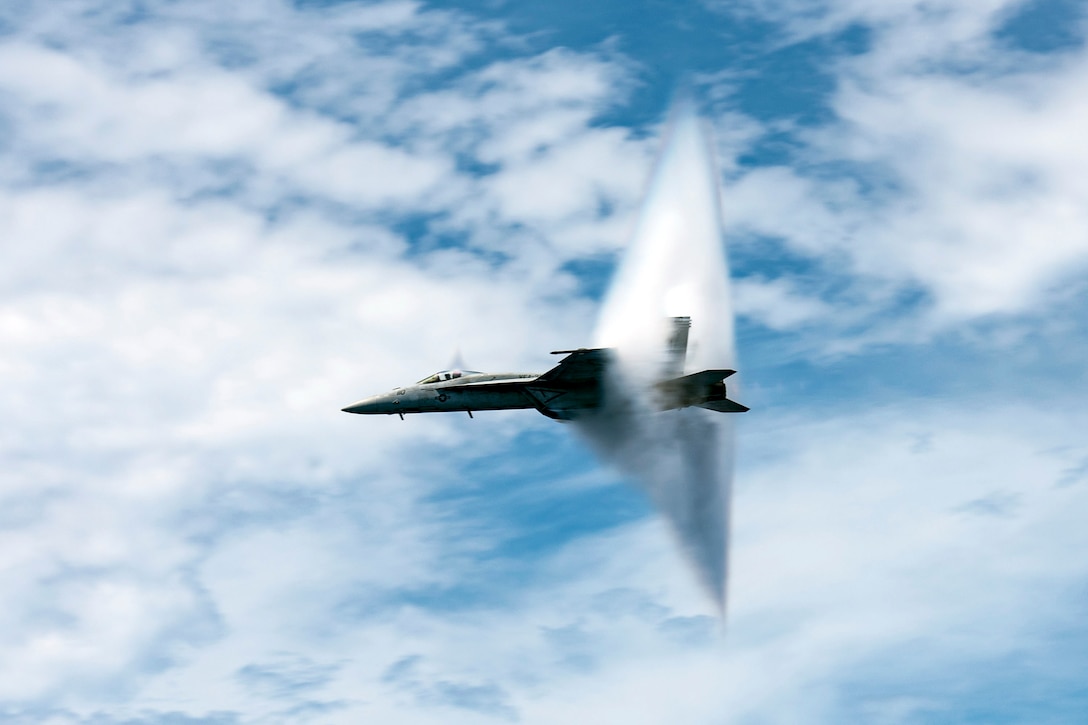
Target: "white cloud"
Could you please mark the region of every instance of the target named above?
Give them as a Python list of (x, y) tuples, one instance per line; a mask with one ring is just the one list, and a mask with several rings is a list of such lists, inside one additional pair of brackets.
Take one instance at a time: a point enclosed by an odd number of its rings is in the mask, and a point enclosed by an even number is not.
[(439, 139), (491, 170), (449, 203), (455, 228), (473, 229), (475, 245), (524, 258), (531, 263), (550, 266), (570, 258), (601, 253), (623, 245), (651, 158), (647, 142), (633, 139), (626, 129), (593, 127), (593, 118), (630, 88), (629, 71), (621, 60), (555, 49), (531, 58), (497, 62), (464, 78), (450, 88), (420, 94), (405, 101), (392, 116), (396, 124)]
[(1036, 308), (1071, 266), (1082, 266), (1088, 253), (1088, 218), (1083, 212), (1088, 190), (1079, 173), (1088, 151), (1074, 130), (1084, 110), (1077, 90), (1087, 77), (1084, 58), (1074, 58), (1055, 67), (1033, 69), (1004, 79), (902, 78), (878, 91), (863, 91), (853, 85), (845, 89), (838, 104), (852, 132), (840, 147), (849, 158), (889, 169), (908, 197), (883, 209), (885, 233), (872, 229), (878, 257), (870, 260), (863, 251), (857, 255), (867, 271), (889, 263), (928, 285), (938, 300), (938, 314), (955, 318)]
[(820, 299), (798, 293), (786, 279), (770, 280), (758, 280), (751, 277), (737, 282), (733, 287), (737, 315), (749, 317), (777, 330), (783, 330), (802, 325), (812, 320), (821, 318), (829, 313), (828, 306)]
[[(975, 415), (940, 407), (755, 430), (747, 442), (780, 441), (781, 451), (753, 451), (741, 487), (729, 651), (708, 644), (708, 607), (661, 525), (641, 521), (511, 565), (503, 543), (523, 532), (515, 521), (460, 516), (455, 504), (435, 496), (485, 488), (479, 468), (535, 472), (546, 459), (502, 456), (526, 440), (567, 455), (565, 431), (533, 413), (462, 419), (364, 420), (338, 412), (355, 397), (430, 373), (458, 348), (475, 367), (542, 369), (549, 350), (587, 343), (594, 312), (561, 264), (620, 244), (654, 144), (594, 123), (626, 90), (630, 72), (623, 58), (561, 50), (458, 70), (461, 61), (504, 42), (499, 29), (406, 3), (297, 10), (286, 3), (151, 5), (142, 21), (121, 24), (94, 2), (7, 9), (1, 74), (6, 141), (0, 205), (0, 460), (0, 699), (5, 717), (18, 722), (158, 722), (169, 716), (259, 722), (472, 722), (517, 712), (525, 722), (571, 721), (596, 713), (636, 722), (719, 721), (723, 712), (784, 721), (822, 714), (837, 722), (836, 689), (860, 667), (912, 641), (944, 664), (1011, 651), (1064, 617), (1062, 591), (1085, 576), (1072, 551), (1081, 549), (1078, 418), (982, 408)], [(875, 212), (858, 210), (856, 188), (780, 169), (747, 174), (726, 195), (730, 218), (865, 276), (923, 280), (954, 315), (1021, 307), (1079, 258), (1080, 158), (1044, 131), (1073, 134), (1082, 66), (1072, 56), (1046, 74), (1034, 68), (993, 81), (899, 77), (880, 87), (849, 66), (837, 109), (858, 133), (812, 137), (813, 156), (844, 154), (895, 170), (915, 195)], [(741, 288), (740, 305), (779, 330), (805, 325), (826, 310), (789, 279), (754, 278)], [(1021, 209), (983, 183), (1026, 165), (1041, 190)], [(578, 486), (591, 493), (616, 483), (606, 476), (557, 473), (546, 494)], [(952, 270), (995, 249), (994, 274), (972, 276), (959, 298)], [(440, 217), (412, 240), (395, 223), (406, 208)], [(1054, 236), (1060, 244), (1028, 256), (1013, 240)], [(736, 150), (763, 130), (746, 125), (722, 147)], [(976, 243), (991, 226), (1006, 235), (996, 247)], [(994, 172), (981, 177), (960, 170), (990, 159)], [(909, 159), (896, 151), (914, 133), (922, 138)], [(417, 603), (436, 590), (451, 609)], [(504, 599), (486, 586), (512, 580)]]
[[(383, 216), (410, 210), (437, 216), (435, 230), (469, 238), (466, 243), (552, 269), (571, 257), (590, 255), (619, 246), (648, 162), (647, 146), (620, 129), (592, 128), (593, 117), (627, 92), (629, 71), (619, 58), (554, 50), (530, 57), (497, 61), (431, 89), (428, 75), (443, 68), (408, 55), (411, 47), (426, 53), (446, 45), (463, 57), (493, 32), (486, 26), (471, 27), (458, 16), (442, 13), (395, 14), (391, 26), (373, 29), (372, 43), (354, 39), (352, 23), (334, 13), (288, 10), (271, 3), (259, 15), (254, 33), (230, 25), (238, 20), (201, 5), (180, 19), (160, 7), (151, 21), (121, 28), (104, 23), (101, 34), (136, 49), (135, 58), (119, 57), (98, 42), (76, 37), (49, 48), (29, 34), (0, 48), (7, 73), (0, 76), (0, 88), (9, 94), (16, 164), (8, 172), (13, 183), (32, 183), (41, 165), (69, 164), (75, 173), (96, 173), (117, 189), (167, 183), (178, 196), (242, 193), (253, 206), (270, 207), (312, 197)], [(270, 45), (294, 19), (314, 30), (313, 38), (283, 56)], [(456, 168), (464, 163), (495, 167), (495, 175), (478, 180)], [(238, 66), (217, 63), (220, 46), (236, 47)], [(154, 71), (134, 72), (144, 58)], [(373, 98), (363, 110), (359, 98)]]
[[(1066, 590), (1088, 574), (1083, 563), (1066, 553), (1083, 548), (1084, 487), (1069, 484), (1068, 475), (1088, 454), (1076, 434), (1077, 420), (1023, 409), (913, 403), (910, 408), (827, 419), (755, 422), (743, 446), (748, 461), (739, 480), (728, 648), (714, 645), (708, 608), (661, 524), (642, 524), (580, 540), (534, 567), (537, 583), (509, 592), (513, 601), (472, 603), (451, 612), (380, 601), (406, 588), (453, 585), (484, 572), (471, 553), (500, 532), (462, 529), (420, 495), (450, 481), (421, 478), (403, 443), (375, 436), (389, 426), (366, 426), (378, 458), (344, 457), (351, 443), (339, 433), (316, 468), (292, 462), (300, 450), (317, 450), (306, 438), (278, 437), (284, 450), (262, 463), (270, 433), (253, 447), (230, 443), (220, 484), (192, 491), (193, 478), (182, 475), (169, 489), (146, 489), (147, 461), (134, 465), (141, 478), (119, 490), (168, 514), (179, 495), (191, 502), (188, 518), (147, 517), (135, 532), (126, 506), (105, 517), (95, 509), (113, 489), (100, 483), (64, 506), (73, 519), (35, 527), (37, 547), (69, 530), (77, 562), (119, 561), (150, 568), (138, 588), (106, 587), (78, 601), (81, 627), (60, 644), (36, 643), (39, 663), (11, 687), (33, 688), (35, 672), (56, 684), (59, 671), (81, 676), (83, 662), (96, 661), (98, 673), (124, 672), (132, 693), (112, 705), (96, 690), (59, 689), (53, 701), (90, 712), (183, 711), (195, 716), (214, 711), (238, 712), (246, 723), (305, 702), (340, 703), (318, 719), (329, 723), (394, 713), (407, 722), (470, 721), (488, 713), (516, 712), (525, 723), (608, 714), (639, 722), (662, 722), (681, 708), (690, 722), (716, 722), (720, 717), (839, 722), (841, 682), (896, 678), (902, 691), (915, 688), (910, 661), (870, 669), (910, 645), (935, 676), (956, 679), (958, 667), (1016, 652), (1049, 628), (1064, 627)], [(212, 528), (214, 546), (198, 557), (172, 541), (210, 515), (227, 517)], [(174, 665), (158, 674), (128, 671), (146, 649), (176, 652)], [(113, 611), (124, 600), (134, 607), (123, 628), (98, 627), (94, 600)], [(148, 585), (164, 586), (181, 566), (200, 585), (203, 602), (183, 582), (163, 591), (163, 610)], [(242, 672), (274, 669), (281, 685), (274, 693)], [(429, 439), (430, 455), (448, 463), (462, 432), (449, 444)], [(260, 482), (273, 463), (282, 470), (281, 485)], [(7, 591), (36, 592), (31, 582), (9, 581)], [(403, 658), (418, 658), (396, 679), (389, 673)], [(503, 425), (479, 420), (489, 436)], [(101, 647), (111, 647), (115, 660), (96, 655)], [(323, 436), (336, 426), (310, 424)], [(427, 433), (412, 421), (410, 436)], [(161, 627), (177, 629), (166, 642)]]
[(800, 3), (796, 13), (761, 8), (803, 34), (820, 34), (860, 22), (871, 29), (870, 47), (860, 55), (834, 59), (831, 67), (837, 86), (829, 104), (835, 119), (821, 126), (793, 131), (804, 146), (794, 167), (760, 168), (740, 175), (725, 193), (726, 217), (741, 231), (779, 238), (793, 251), (817, 262), (825, 273), (839, 276), (866, 299), (868, 309), (898, 305), (903, 293), (920, 291), (928, 302), (913, 311), (909, 337), (924, 328), (934, 331), (993, 315), (1038, 314), (1072, 279), (1082, 277), (1088, 257), (1088, 192), (1081, 171), (1088, 151), (1079, 132), (1088, 63), (1083, 49), (1054, 56), (1033, 56), (1005, 48), (991, 35), (1018, 5), (999, 2), (978, 5), (906, 2), (879, 5)]
[[(277, 647), (338, 670), (305, 697), (347, 703), (344, 712), (325, 715), (327, 722), (351, 722), (361, 716), (395, 710), (408, 721), (467, 721), (480, 716), (452, 693), (472, 691), (500, 711), (515, 710), (525, 723), (613, 716), (634, 722), (659, 723), (681, 712), (690, 723), (738, 719), (843, 721), (841, 683), (897, 682), (897, 692), (924, 692), (933, 678), (956, 680), (960, 667), (1014, 653), (1034, 641), (1040, 630), (1065, 627), (1067, 587), (1088, 575), (1084, 563), (1065, 554), (1085, 545), (1078, 515), (1086, 503), (1082, 486), (1055, 487), (1071, 460), (1087, 454), (1068, 427), (1023, 409), (997, 407), (966, 413), (939, 405), (814, 422), (774, 423), (778, 436), (755, 430), (737, 504), (733, 595), (727, 649), (713, 643), (711, 619), (662, 527), (645, 524), (578, 542), (550, 562), (547, 577), (521, 593), (511, 609), (483, 606), (441, 615), (406, 606), (384, 616), (326, 622), (333, 630), (315, 640), (298, 629), (316, 618), (302, 615), (373, 569), (369, 560), (351, 564), (355, 547), (341, 539), (344, 524), (292, 530), (280, 545), (293, 550), (286, 567), (245, 569), (255, 556), (243, 556), (228, 575), (204, 578), (228, 612), (240, 604), (232, 636), (168, 679), (158, 678), (148, 692), (167, 704), (194, 690), (217, 693), (203, 708), (252, 710), (261, 698), (222, 684), (232, 662), (248, 662)], [(997, 492), (1012, 502), (1003, 514), (970, 505)], [(909, 647), (929, 665), (923, 680), (898, 653)], [(950, 692), (929, 690), (926, 705), (945, 708)], [(878, 709), (908, 706), (900, 699), (875, 698), (869, 706)], [(289, 563), (325, 560), (308, 574)], [(1065, 665), (1056, 663), (1036, 676), (1059, 676)], [(392, 566), (375, 583), (400, 579)], [(269, 550), (256, 538), (245, 546)], [(242, 533), (240, 541), (266, 534)]]
[[(0, 346), (4, 348), (0, 409), (10, 423), (1, 435), (5, 605), (1, 627), (6, 714), (45, 705), (90, 718), (95, 711), (137, 717), (155, 704), (134, 694), (160, 671), (169, 683), (193, 661), (222, 678), (176, 706), (199, 714), (240, 703), (256, 715), (279, 707), (227, 695), (247, 666), (278, 661), (268, 647), (304, 648), (327, 617), (406, 587), (443, 585), (457, 574), (449, 560), (495, 537), (450, 539), (455, 526), (420, 502), (442, 477), (397, 475), (404, 465), (418, 466), (418, 447), (441, 451), (449, 464), (475, 433), (444, 418), (397, 427), (344, 415), (338, 409), (358, 396), (431, 373), (457, 348), (479, 366), (534, 369), (550, 364), (546, 350), (580, 344), (589, 333), (588, 301), (570, 297), (575, 280), (555, 270), (568, 258), (599, 249), (572, 245), (540, 262), (539, 250), (508, 245), (509, 261), (499, 266), (464, 248), (414, 249), (388, 225), (398, 205), (453, 218), (466, 199), (492, 195), (482, 206), (496, 210), (509, 202), (454, 168), (461, 147), (435, 130), (390, 141), (408, 128), (389, 121), (390, 104), (433, 71), (461, 59), (494, 31), (406, 4), (309, 12), (270, 2), (240, 18), (212, 6), (150, 7), (146, 19), (123, 26), (91, 4), (70, 3), (20, 17), (0, 49), (8, 142), (0, 216), (5, 263), (0, 274)], [(500, 111), (538, 117), (537, 136), (557, 158), (570, 159), (570, 143), (589, 158), (623, 159), (624, 133), (586, 127), (615, 92), (610, 62), (567, 52), (527, 59), (528, 80), (509, 61), (483, 69), (464, 97), (495, 87)], [(528, 206), (494, 225), (576, 223), (586, 240), (615, 221), (592, 213), (600, 199), (588, 194), (551, 210)], [(547, 423), (530, 416), (497, 419), (471, 450), (500, 445), (522, 430)], [(633, 165), (599, 171), (592, 182), (628, 195)], [(300, 622), (299, 639), (276, 644), (285, 604)], [(533, 169), (515, 145), (487, 151), (488, 158)], [(430, 696), (486, 695), (470, 681)], [(556, 186), (566, 162), (535, 178)], [(272, 93), (270, 83), (299, 82), (297, 93)], [(235, 65), (215, 55), (234, 40)], [(316, 654), (317, 667), (340, 666)], [(373, 33), (360, 47), (355, 33)]]
[[(864, 0), (789, 0), (785, 2), (768, 2), (764, 0), (746, 0), (740, 8), (776, 22), (794, 41), (839, 32), (853, 25), (873, 27), (893, 40), (883, 50), (884, 56), (914, 62), (920, 57), (943, 53), (975, 50), (980, 39), (1014, 8), (1022, 4), (1024, 0), (984, 0), (967, 5), (950, 0), (892, 0), (875, 4)], [(712, 7), (719, 3), (709, 0)]]
[(238, 159), (252, 164), (263, 185), (279, 183), (285, 194), (310, 193), (357, 205), (374, 207), (416, 198), (452, 172), (447, 158), (423, 157), (373, 141), (353, 140), (350, 125), (290, 109), (288, 105), (237, 75), (221, 69), (205, 68), (164, 78), (134, 82), (61, 52), (23, 44), (14, 44), (0, 50), (0, 67), (6, 68), (0, 86), (16, 96), (16, 109), (29, 109), (20, 120), (21, 139), (36, 157), (75, 159), (80, 162), (135, 163), (158, 158), (199, 157), (206, 161)]

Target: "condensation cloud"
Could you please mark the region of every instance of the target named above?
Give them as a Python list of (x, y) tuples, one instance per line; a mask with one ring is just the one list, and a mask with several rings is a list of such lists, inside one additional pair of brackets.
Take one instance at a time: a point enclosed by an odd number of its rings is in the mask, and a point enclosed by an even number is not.
[[(733, 416), (695, 407), (656, 412), (653, 383), (661, 377), (669, 317), (686, 315), (692, 319), (685, 372), (736, 366), (728, 267), (722, 239), (717, 181), (706, 131), (693, 108), (685, 104), (675, 110), (632, 239), (620, 263), (601, 312), (594, 344), (615, 349), (617, 360), (604, 406), (599, 413), (576, 424), (601, 456), (618, 466), (644, 489), (670, 525), (701, 581), (723, 612), (726, 592), (729, 507), (733, 462)], [(735, 388), (735, 377), (729, 379), (731, 390)]]

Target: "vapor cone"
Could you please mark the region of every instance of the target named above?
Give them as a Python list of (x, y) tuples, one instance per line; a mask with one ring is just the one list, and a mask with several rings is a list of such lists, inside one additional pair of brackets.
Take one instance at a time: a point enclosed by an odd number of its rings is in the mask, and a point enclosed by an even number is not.
[(703, 584), (723, 612), (726, 590), (729, 505), (733, 463), (733, 426), (731, 416), (694, 407), (660, 412), (654, 384), (666, 375), (664, 354), (670, 316), (691, 317), (689, 344), (684, 372), (735, 367), (734, 337), (727, 262), (723, 246), (716, 176), (705, 131), (691, 106), (675, 109), (662, 153), (659, 157), (633, 238), (625, 252), (603, 306), (596, 333), (596, 345), (615, 349), (617, 358), (601, 412), (576, 424), (596, 450), (642, 486), (670, 525)]

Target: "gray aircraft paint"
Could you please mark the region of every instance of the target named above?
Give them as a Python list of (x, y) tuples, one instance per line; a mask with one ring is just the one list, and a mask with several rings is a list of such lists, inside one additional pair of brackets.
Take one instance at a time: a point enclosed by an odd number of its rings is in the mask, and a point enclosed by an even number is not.
[[(567, 351), (559, 364), (543, 374), (465, 372), (456, 370), (440, 371), (414, 385), (396, 388), (392, 391), (361, 400), (342, 409), (346, 412), (360, 414), (405, 414), (460, 411), (465, 412), (533, 408), (556, 420), (573, 420), (591, 415), (603, 406), (609, 368), (615, 365), (615, 350), (598, 348)], [(725, 378), (733, 374), (732, 370), (720, 369), (661, 379), (655, 383), (654, 405), (663, 410), (696, 405), (720, 412), (744, 412), (747, 408), (726, 398)], [(674, 318), (670, 352), (675, 364), (667, 368), (670, 375), (682, 369), (689, 322), (687, 318)]]

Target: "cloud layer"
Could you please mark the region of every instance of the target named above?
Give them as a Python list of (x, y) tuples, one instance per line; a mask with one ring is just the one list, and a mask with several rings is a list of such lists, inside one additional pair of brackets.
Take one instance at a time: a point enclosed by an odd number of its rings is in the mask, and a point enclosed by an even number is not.
[(1088, 455), (1083, 439), (1085, 199), (1081, 113), (1085, 52), (1075, 13), (1064, 42), (1050, 48), (1024, 24), (1035, 3), (750, 3), (719, 12), (702, 41), (721, 49), (719, 33), (764, 28), (749, 44), (799, 77), (826, 80), (797, 113), (756, 112), (744, 88), (773, 96), (775, 84), (732, 56), (693, 79), (716, 128), (727, 235), (732, 241), (745, 402), (754, 406), (740, 431), (730, 623), (722, 640), (709, 606), (647, 502), (559, 426), (533, 414), (364, 420), (338, 412), (345, 402), (433, 372), (459, 348), (472, 367), (531, 371), (548, 366), (547, 351), (591, 344), (600, 291), (629, 236), (662, 130), (630, 109), (664, 94), (647, 73), (671, 55), (626, 56), (623, 41), (555, 47), (547, 33), (514, 33), (499, 18), (423, 4), (107, 4), (84, 0), (0, 9), (0, 499), (0, 720), (16, 723), (539, 722), (1068, 721), (1083, 711), (1083, 525)]

